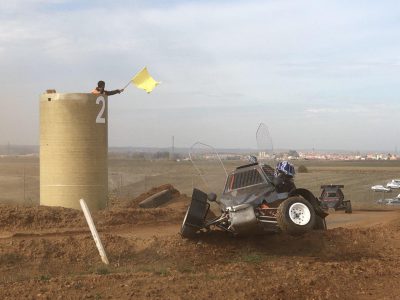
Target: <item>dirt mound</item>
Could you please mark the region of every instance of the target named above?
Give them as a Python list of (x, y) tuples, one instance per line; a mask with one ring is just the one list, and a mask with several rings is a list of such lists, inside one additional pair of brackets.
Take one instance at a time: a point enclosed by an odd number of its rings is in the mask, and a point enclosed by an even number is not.
[[(100, 231), (103, 227), (127, 225), (152, 224), (156, 224), (164, 222), (180, 222), (183, 216), (187, 206), (190, 202), (190, 198), (181, 193), (170, 184), (152, 188), (152, 189), (129, 202), (128, 207), (122, 208), (120, 206), (110, 207), (102, 211), (91, 213), (97, 226)], [(82, 212), (78, 210), (60, 207), (32, 206), (0, 205), (0, 227), (4, 231), (19, 231), (56, 230), (71, 228), (88, 228)], [(172, 199), (167, 203), (158, 208), (144, 209), (138, 208), (138, 203), (152, 195), (156, 194), (163, 190), (167, 190), (172, 194)]]
[[(102, 227), (121, 225), (141, 225), (145, 224), (152, 225), (156, 225), (160, 223), (168, 223), (173, 224), (181, 222), (184, 216), (186, 210), (191, 200), (191, 198), (181, 193), (170, 184), (166, 184), (156, 187), (154, 187), (148, 191), (140, 195), (136, 198), (128, 202), (128, 204), (125, 208), (111, 207), (110, 209), (98, 212), (96, 215), (97, 224)], [(165, 190), (168, 190), (172, 198), (171, 200), (157, 208), (141, 208), (137, 205), (144, 200)]]
[[(22, 232), (26, 231), (31, 232), (35, 231), (50, 230), (57, 231), (74, 228), (87, 229), (87, 224), (82, 211), (59, 207), (50, 207), (42, 206), (36, 207), (10, 206), (2, 205), (0, 208), (0, 225), (3, 231)], [(122, 208), (110, 209), (92, 213), (93, 218), (98, 229), (101, 230), (105, 227), (127, 225), (156, 224), (164, 222), (176, 223), (181, 221), (185, 212), (185, 205), (179, 205), (172, 208), (168, 207), (150, 209), (130, 208), (120, 209)]]
[(73, 227), (81, 227), (86, 225), (83, 214), (78, 210), (59, 207), (50, 207), (42, 206), (34, 207), (5, 205), (0, 205), (0, 228), (9, 230), (18, 229), (36, 229), (34, 230)]

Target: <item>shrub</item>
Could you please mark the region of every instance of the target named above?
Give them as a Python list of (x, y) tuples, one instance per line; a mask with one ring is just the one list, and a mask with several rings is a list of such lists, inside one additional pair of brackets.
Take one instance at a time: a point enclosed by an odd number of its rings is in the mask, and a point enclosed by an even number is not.
[(110, 270), (106, 267), (98, 267), (96, 271), (97, 274), (100, 275), (106, 275), (110, 273)]
[(262, 261), (263, 259), (263, 258), (260, 254), (256, 253), (251, 253), (242, 256), (243, 261), (249, 263), (258, 263)]
[(309, 172), (306, 166), (302, 165), (301, 164), (298, 168), (298, 173), (308, 173)]

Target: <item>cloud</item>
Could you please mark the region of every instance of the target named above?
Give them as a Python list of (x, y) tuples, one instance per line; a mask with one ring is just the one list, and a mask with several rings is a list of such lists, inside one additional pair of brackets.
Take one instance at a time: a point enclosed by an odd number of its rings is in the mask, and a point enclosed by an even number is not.
[[(241, 131), (245, 123), (249, 131), (253, 121), (264, 119), (298, 143), (307, 146), (307, 141), (297, 140), (287, 119), (292, 120), (306, 132), (311, 125), (318, 124), (318, 128), (312, 128), (316, 137), (327, 128), (341, 132), (353, 124), (368, 124), (373, 120), (381, 120), (385, 126), (396, 124), (389, 112), (398, 100), (400, 42), (397, 37), (399, 32), (398, 10), (394, 2), (356, 2), (285, 1), (97, 1), (95, 6), (92, 1), (18, 0), (0, 2), (0, 79), (2, 83), (4, 102), (8, 109), (0, 112), (0, 119), (4, 128), (15, 128), (1, 136), (6, 140), (17, 138), (22, 143), (36, 143), (38, 138), (38, 118), (37, 95), (45, 89), (53, 87), (61, 91), (90, 91), (97, 80), (105, 79), (109, 88), (121, 87), (142, 66), (147, 65), (153, 76), (164, 83), (150, 96), (129, 87), (124, 94), (110, 100), (111, 117), (118, 120), (119, 127), (111, 126), (110, 143), (123, 143), (133, 129), (133, 124), (142, 128), (153, 128), (151, 122), (156, 114), (165, 133), (174, 131), (176, 136), (185, 136), (184, 143), (191, 144), (189, 134), (185, 131), (200, 133), (203, 128), (210, 129), (203, 134), (226, 145), (248, 139)], [(185, 125), (191, 120), (183, 116), (169, 119), (174, 110), (193, 116), (192, 110), (202, 117), (201, 127), (194, 122)], [(159, 143), (151, 134), (137, 132), (138, 140), (149, 145)], [(332, 129), (324, 121), (326, 116), (331, 114), (341, 119)], [(205, 122), (218, 123), (220, 134), (228, 137), (221, 140), (212, 125), (204, 126)], [(237, 130), (239, 137), (230, 143), (228, 132)], [(17, 112), (14, 119), (8, 118), (9, 111)], [(385, 108), (374, 106), (378, 101), (385, 104)], [(344, 138), (343, 144), (352, 147)], [(224, 124), (233, 124), (228, 130)], [(142, 120), (139, 125), (134, 119)]]
[(367, 117), (382, 115), (386, 117), (394, 111), (400, 109), (400, 104), (396, 104), (374, 103), (371, 104), (369, 103), (364, 105), (354, 104), (347, 104), (349, 105), (341, 104), (337, 104), (336, 106), (324, 107), (315, 107), (307, 108), (303, 111), (306, 113), (315, 114), (333, 114), (331, 113), (340, 114), (352, 114), (353, 116), (357, 115), (361, 115)]
[(338, 109), (328, 108), (309, 108), (305, 110), (307, 111), (305, 112), (314, 114), (327, 113), (336, 113), (340, 111)]

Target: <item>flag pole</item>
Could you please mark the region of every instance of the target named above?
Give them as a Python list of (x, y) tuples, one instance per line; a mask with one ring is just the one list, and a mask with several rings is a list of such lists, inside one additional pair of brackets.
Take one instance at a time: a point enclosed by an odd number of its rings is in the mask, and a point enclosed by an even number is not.
[[(132, 81), (132, 79), (124, 86), (123, 90), (124, 89), (126, 89)], [(143, 69), (134, 75), (134, 77), (131, 77), (133, 78), (144, 69), (147, 67), (144, 67)]]
[(124, 89), (126, 89), (129, 85), (131, 83), (131, 79), (123, 88)]

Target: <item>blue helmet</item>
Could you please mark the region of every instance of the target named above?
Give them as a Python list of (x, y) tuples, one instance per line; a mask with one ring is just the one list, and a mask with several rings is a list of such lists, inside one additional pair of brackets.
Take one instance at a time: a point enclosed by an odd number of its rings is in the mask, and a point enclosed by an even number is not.
[(283, 162), (279, 162), (276, 167), (276, 174), (274, 175), (279, 175), (277, 174), (282, 173), (288, 176), (293, 177), (294, 177), (295, 173), (295, 169), (294, 167), (290, 162), (286, 161), (281, 161)]

